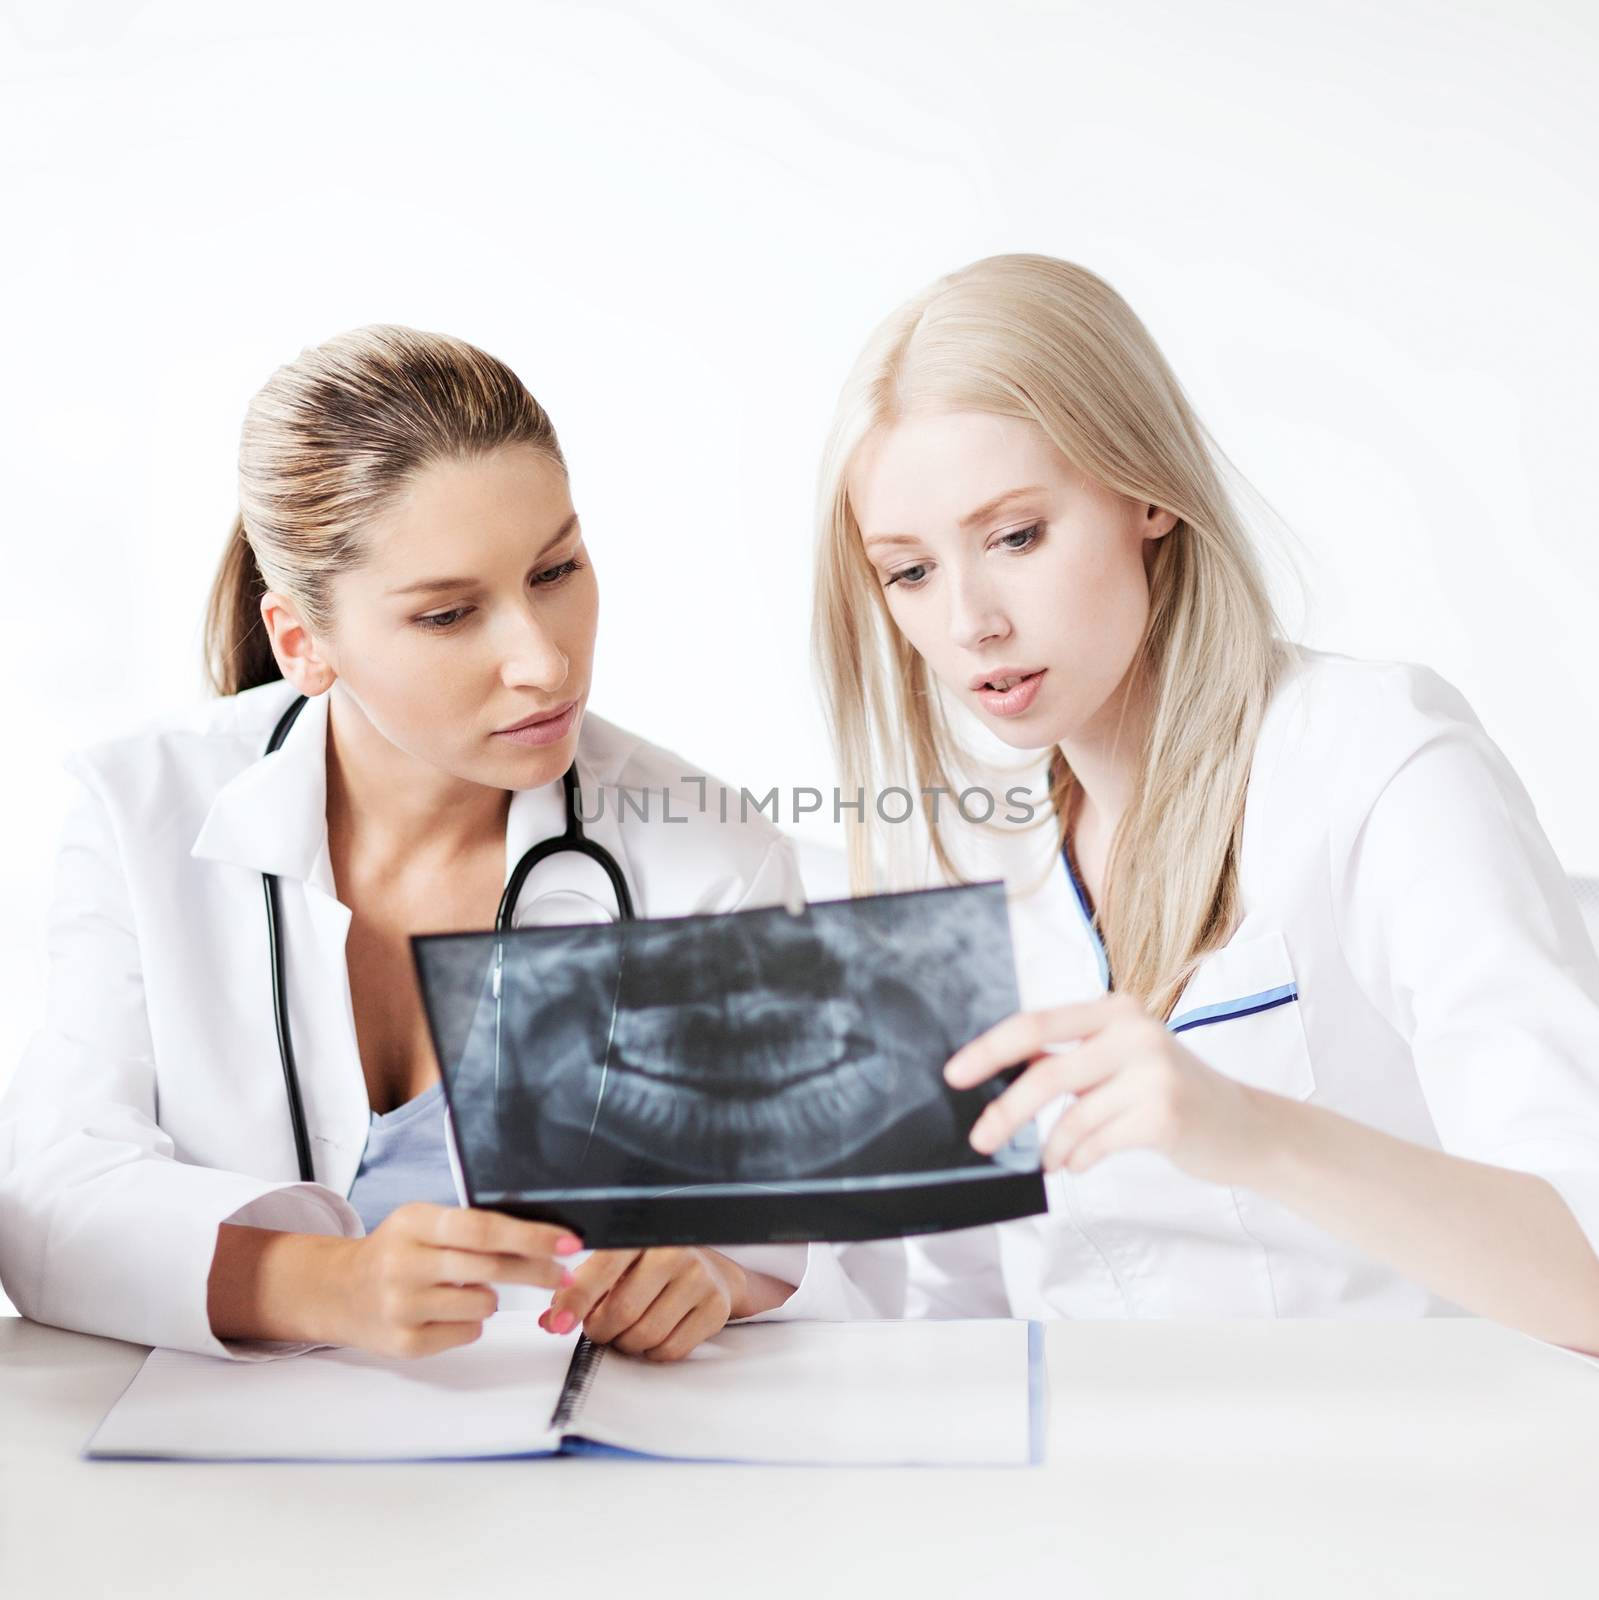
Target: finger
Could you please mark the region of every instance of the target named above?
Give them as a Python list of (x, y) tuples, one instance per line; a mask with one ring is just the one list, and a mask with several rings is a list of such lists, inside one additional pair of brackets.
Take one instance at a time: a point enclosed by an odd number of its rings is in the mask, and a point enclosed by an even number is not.
[(1138, 1113), (1134, 1108), (1111, 1118), (1081, 1140), (1065, 1161), (1066, 1169), (1076, 1174), (1089, 1169), (1107, 1156), (1120, 1150), (1143, 1147), (1149, 1142)]
[(420, 1322), (406, 1328), (392, 1325), (375, 1328), (369, 1338), (359, 1339), (359, 1349), (370, 1350), (375, 1355), (393, 1355), (401, 1360), (410, 1360), (421, 1355), (437, 1355), (442, 1350), (452, 1350), (463, 1344), (470, 1344), (483, 1336), (483, 1323), (470, 1317), (466, 1322)]
[(385, 1341), (378, 1347), (383, 1354), (409, 1359), (423, 1357), (475, 1342), (482, 1336), (482, 1323), (477, 1321), (457, 1322), (429, 1322), (418, 1327), (404, 1330), (398, 1337)]
[(1046, 1172), (1054, 1171), (1066, 1165), (1074, 1150), (1088, 1137), (1137, 1104), (1137, 1085), (1125, 1076), (1112, 1079), (1081, 1098), (1063, 1114), (1052, 1129), (1042, 1152), (1041, 1165)]
[(432, 1284), (467, 1284), (480, 1285), (492, 1283), (523, 1284), (555, 1289), (570, 1279), (570, 1272), (560, 1261), (516, 1255), (501, 1255), (456, 1249), (425, 1247), (417, 1252), (413, 1276), (417, 1282)]
[(1121, 998), (1108, 998), (1041, 1011), (1014, 1013), (958, 1050), (944, 1066), (945, 1081), (955, 1088), (969, 1088), (1020, 1061), (1028, 1061), (1042, 1053), (1047, 1045), (1088, 1037), (1104, 1028), (1124, 1008)]
[(717, 1299), (709, 1282), (700, 1285), (686, 1276), (667, 1283), (637, 1318), (611, 1340), (615, 1347), (630, 1355), (642, 1355), (666, 1340), (686, 1317), (690, 1316), (706, 1299)]
[(439, 1284), (428, 1288), (415, 1295), (412, 1302), (413, 1320), (416, 1324), (481, 1322), (498, 1310), (498, 1297), (493, 1289), (478, 1285)]
[(719, 1301), (713, 1300), (701, 1304), (678, 1324), (667, 1338), (645, 1353), (645, 1360), (668, 1362), (681, 1360), (701, 1344), (721, 1332), (726, 1323), (726, 1316)]
[(999, 1149), (1045, 1105), (1066, 1093), (1083, 1094), (1115, 1073), (1119, 1064), (1114, 1053), (1102, 1048), (1096, 1039), (1065, 1054), (1045, 1054), (1036, 1059), (1006, 1090), (990, 1102), (975, 1122), (970, 1135), (971, 1146), (985, 1155)]
[(581, 1323), (585, 1324), (591, 1313), (641, 1255), (637, 1250), (596, 1251), (572, 1274), (570, 1283), (560, 1288), (552, 1299), (545, 1325), (553, 1332), (564, 1333)]
[(673, 1249), (646, 1250), (584, 1320), (584, 1332), (597, 1343), (609, 1343), (630, 1328), (645, 1314), (657, 1297), (671, 1282), (684, 1281), (692, 1285), (696, 1294), (709, 1287), (703, 1272), (696, 1273), (691, 1253)]
[(425, 1220), (424, 1240), (437, 1247), (467, 1250), (486, 1254), (518, 1256), (528, 1259), (549, 1259), (571, 1255), (582, 1249), (581, 1241), (571, 1230), (551, 1224), (530, 1222), (479, 1208), (429, 1207), (432, 1216)]

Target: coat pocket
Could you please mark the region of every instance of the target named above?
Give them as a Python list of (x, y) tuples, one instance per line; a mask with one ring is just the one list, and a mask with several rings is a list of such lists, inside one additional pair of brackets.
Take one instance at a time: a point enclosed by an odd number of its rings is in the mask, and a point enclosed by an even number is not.
[(1167, 1027), (1206, 1065), (1251, 1086), (1303, 1101), (1315, 1093), (1315, 1076), (1303, 1020), (1298, 980), (1282, 933), (1272, 932), (1232, 943), (1202, 960), (1174, 1009)]

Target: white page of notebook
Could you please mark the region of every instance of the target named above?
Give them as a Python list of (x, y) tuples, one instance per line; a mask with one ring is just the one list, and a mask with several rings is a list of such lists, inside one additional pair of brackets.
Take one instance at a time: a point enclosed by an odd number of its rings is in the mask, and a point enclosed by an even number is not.
[(473, 1457), (554, 1451), (560, 1440), (547, 1429), (576, 1340), (553, 1337), (537, 1327), (534, 1312), (502, 1312), (487, 1321), (482, 1338), (470, 1345), (415, 1360), (388, 1359), (348, 1349), (322, 1349), (278, 1360), (247, 1363), (170, 1350), (154, 1350), (89, 1443), (90, 1455), (252, 1460), (383, 1460)]
[(675, 1366), (604, 1355), (587, 1396), (566, 1429), (569, 1434), (649, 1454), (709, 1460), (826, 1464), (1026, 1464), (1030, 1459), (1029, 1333), (1026, 1321), (939, 1321), (918, 1322), (766, 1323), (733, 1326)]
[[(1021, 1464), (1029, 1459), (1028, 1331), (1026, 1322), (773, 1323), (731, 1327), (680, 1364), (650, 1363), (607, 1352), (568, 1432), (645, 1454), (702, 1459), (812, 1463)], [(386, 1460), (463, 1458), (552, 1452), (560, 1439), (547, 1429), (576, 1340), (539, 1330), (532, 1312), (500, 1312), (475, 1344), (411, 1362), (331, 1348), (275, 1361), (243, 1363), (165, 1350), (154, 1351), (89, 1443), (90, 1455), (230, 1460)]]

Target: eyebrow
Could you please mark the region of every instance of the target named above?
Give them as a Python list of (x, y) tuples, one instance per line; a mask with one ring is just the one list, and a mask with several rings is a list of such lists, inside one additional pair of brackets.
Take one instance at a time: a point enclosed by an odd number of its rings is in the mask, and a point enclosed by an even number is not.
[[(958, 526), (964, 531), (988, 520), (1012, 502), (1043, 491), (1043, 486), (1033, 485), (1006, 490), (958, 519)], [(916, 536), (908, 534), (878, 534), (868, 538), (863, 542), (868, 549), (875, 545), (891, 546), (916, 544), (921, 542)]]
[[(420, 580), (388, 591), (390, 595), (395, 597), (470, 587), (481, 580), (471, 577), (440, 577)], [(551, 536), (535, 557), (536, 562), (568, 536), (578, 522), (578, 514), (574, 511)]]

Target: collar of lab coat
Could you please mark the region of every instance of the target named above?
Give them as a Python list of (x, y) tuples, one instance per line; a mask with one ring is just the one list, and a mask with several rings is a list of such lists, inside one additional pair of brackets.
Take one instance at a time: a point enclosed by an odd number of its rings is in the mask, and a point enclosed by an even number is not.
[(324, 693), (308, 700), (281, 747), (271, 754), (264, 754), (220, 787), (191, 849), (191, 855), (310, 883), (332, 895), (334, 891), (326, 825), (326, 744), (330, 697)]
[[(297, 880), (336, 899), (326, 820), (326, 749), (330, 696), (323, 694), (309, 699), (278, 751), (260, 756), (219, 789), (192, 847), (191, 855)], [(506, 825), (506, 877), (534, 842), (560, 834), (565, 828), (565, 800), (560, 779), (512, 794)], [(614, 792), (601, 803), (601, 790), (615, 787), (614, 759), (591, 759), (584, 736), (596, 724), (585, 716), (576, 757), (587, 836), (606, 847), (627, 870)]]

